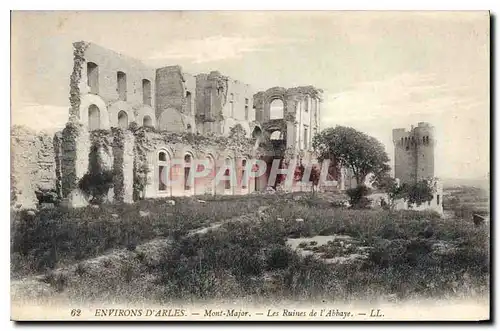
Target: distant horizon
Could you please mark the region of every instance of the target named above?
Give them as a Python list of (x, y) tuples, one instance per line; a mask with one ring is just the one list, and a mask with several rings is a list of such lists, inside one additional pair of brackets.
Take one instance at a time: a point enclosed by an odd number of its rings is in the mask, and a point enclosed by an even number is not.
[(379, 12), (152, 12), (126, 13), (100, 12), (13, 12), (12, 17), (12, 80), (11, 125), (22, 124), (34, 129), (56, 131), (64, 127), (68, 119), (69, 99), (69, 79), (73, 64), (72, 43), (81, 40), (94, 43), (140, 61), (153, 68), (178, 64), (190, 74), (207, 73), (213, 70), (250, 85), (255, 92), (277, 86), (289, 87), (311, 85), (324, 90), (321, 129), (338, 125), (349, 126), (376, 138), (384, 145), (393, 165), (392, 128), (408, 129), (419, 122), (428, 122), (436, 128), (436, 177), (481, 179), (490, 171), (489, 102), (489, 12), (407, 12), (403, 13)]

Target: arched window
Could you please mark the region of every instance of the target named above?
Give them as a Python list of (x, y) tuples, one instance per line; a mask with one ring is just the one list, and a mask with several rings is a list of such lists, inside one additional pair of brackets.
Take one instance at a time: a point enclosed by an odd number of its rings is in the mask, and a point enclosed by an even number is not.
[(127, 99), (127, 84), (126, 75), (124, 72), (118, 71), (117, 74), (117, 88), (119, 100), (126, 101)]
[(89, 131), (97, 130), (100, 129), (100, 112), (99, 108), (95, 105), (93, 104), (89, 106), (88, 111), (88, 125)]
[(142, 83), (143, 100), (143, 104), (152, 106), (151, 105), (151, 82), (148, 80), (143, 78)]
[(118, 114), (118, 127), (123, 128), (127, 128), (128, 126), (128, 116), (126, 112), (122, 110)]
[(150, 116), (146, 115), (145, 117), (144, 115), (143, 122), (143, 126), (152, 127), (152, 120)]
[(88, 85), (90, 89), (90, 93), (94, 94), (98, 94), (99, 92), (99, 80), (98, 65), (92, 62), (88, 62), (87, 65), (87, 85)]
[(191, 165), (192, 158), (190, 154), (186, 154), (184, 157), (184, 189), (187, 190), (191, 190), (191, 181), (190, 177)]
[(256, 126), (253, 131), (252, 134), (252, 138), (257, 139), (255, 138), (260, 138), (262, 136), (262, 132), (260, 128), (257, 126)]
[(284, 118), (284, 104), (282, 100), (280, 99), (274, 99), (270, 104), (270, 119), (280, 119)]
[(309, 111), (309, 104), (310, 100), (309, 96), (306, 96), (305, 100), (304, 98), (304, 111), (307, 112)]
[(159, 191), (163, 192), (167, 190), (167, 186), (169, 171), (168, 160), (168, 156), (166, 152), (161, 150), (158, 154), (158, 191)]

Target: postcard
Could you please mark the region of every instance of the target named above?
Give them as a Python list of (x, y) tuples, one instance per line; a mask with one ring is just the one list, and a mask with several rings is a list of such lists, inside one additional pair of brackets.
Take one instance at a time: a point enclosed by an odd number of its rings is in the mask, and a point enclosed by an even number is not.
[(15, 11), (11, 12), (11, 237), (11, 320), (18, 321), (490, 321), (490, 12), (484, 11)]

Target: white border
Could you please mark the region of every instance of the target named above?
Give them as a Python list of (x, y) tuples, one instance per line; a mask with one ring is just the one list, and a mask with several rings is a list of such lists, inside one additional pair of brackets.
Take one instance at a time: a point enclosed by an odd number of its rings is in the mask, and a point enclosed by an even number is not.
[[(263, 0), (255, 0), (251, 2), (221, 1), (183, 1), (173, 5), (168, 1), (139, 1), (125, 6), (121, 3), (110, 2), (106, 3), (96, 0), (88, 0), (81, 2), (55, 1), (51, 0), (41, 1), (18, 1), (12, 2), (2, 2), (2, 8), (0, 21), (3, 27), (1, 35), (3, 64), (0, 68), (2, 87), (1, 91), (2, 111), (4, 130), (2, 130), (1, 149), (4, 153), (5, 161), (1, 163), (2, 169), (1, 184), (1, 199), (3, 216), (2, 223), (5, 228), (2, 232), (4, 237), (2, 241), (3, 245), (1, 265), (3, 266), (2, 283), (8, 290), (2, 291), (3, 297), (1, 313), (2, 330), (11, 329), (15, 325), (10, 321), (10, 299), (9, 295), (10, 283), (9, 261), (10, 207), (10, 179), (7, 175), (10, 170), (9, 162), (10, 158), (10, 116), (6, 117), (10, 112), (10, 14), (8, 10), (106, 10), (118, 9), (137, 10), (235, 10), (374, 10), (490, 10), (498, 15), (500, 0), (450, 1), (423, 0), (417, 1), (368, 1), (352, 0), (341, 3), (328, 3), (323, 0), (293, 1), (289, 0), (285, 4), (278, 4)], [(235, 325), (222, 325), (203, 325), (216, 329), (223, 327), (234, 327)], [(384, 329), (385, 325), (379, 326), (371, 324), (365, 326), (376, 329)], [(282, 329), (287, 326), (273, 324), (272, 329)], [(491, 93), (498, 95), (498, 84)], [(123, 327), (120, 325), (105, 325), (109, 327)], [(241, 324), (238, 328), (253, 326)], [(39, 327), (51, 329), (52, 325)], [(167, 325), (168, 328), (175, 328), (179, 326)], [(494, 126), (498, 126), (498, 114)], [(497, 143), (494, 152), (499, 152)], [(103, 325), (95, 325), (96, 328), (103, 328)], [(497, 203), (500, 198), (496, 197), (494, 202)], [(76, 325), (63, 325), (72, 328)], [(134, 329), (141, 326), (133, 324)], [(154, 324), (160, 328), (164, 325)], [(328, 328), (332, 326), (329, 325), (321, 325)], [(7, 159), (7, 151), (9, 151), (9, 159)], [(499, 314), (495, 311), (497, 319)], [(496, 231), (500, 228), (497, 224)], [(495, 60), (499, 60), (497, 54)], [(494, 273), (498, 275), (497, 269)]]

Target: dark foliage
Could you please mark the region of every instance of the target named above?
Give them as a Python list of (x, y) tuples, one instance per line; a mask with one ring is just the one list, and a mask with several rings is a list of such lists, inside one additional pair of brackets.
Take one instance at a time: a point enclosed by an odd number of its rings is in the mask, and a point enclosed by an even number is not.
[(363, 185), (358, 185), (357, 187), (346, 190), (346, 194), (349, 196), (351, 207), (357, 209), (361, 209), (368, 208), (370, 204), (370, 201), (366, 196), (370, 194), (371, 190), (367, 186)]

